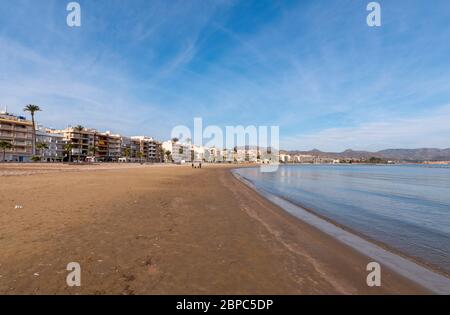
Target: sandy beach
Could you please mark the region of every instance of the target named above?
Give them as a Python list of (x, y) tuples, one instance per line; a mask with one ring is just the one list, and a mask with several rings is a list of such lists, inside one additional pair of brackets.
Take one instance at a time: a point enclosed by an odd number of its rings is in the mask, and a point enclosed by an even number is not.
[[(0, 165), (0, 294), (338, 294), (421, 294), (430, 292), (387, 269), (383, 269), (381, 287), (370, 288), (366, 284), (366, 267), (370, 259), (283, 211), (234, 178), (228, 166), (206, 166), (202, 169), (192, 169), (188, 166), (106, 165), (99, 166), (27, 165)], [(82, 270), (81, 287), (68, 287), (66, 283), (66, 265), (71, 262), (79, 262)]]

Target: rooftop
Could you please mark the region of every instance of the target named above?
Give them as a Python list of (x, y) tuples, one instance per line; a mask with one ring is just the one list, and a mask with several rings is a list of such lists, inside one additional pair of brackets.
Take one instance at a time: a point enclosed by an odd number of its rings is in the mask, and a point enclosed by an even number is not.
[(12, 114), (5, 111), (0, 111), (0, 119), (5, 120), (7, 120), (13, 122), (20, 122), (24, 123), (31, 124), (31, 121), (27, 120), (27, 118), (26, 117)]

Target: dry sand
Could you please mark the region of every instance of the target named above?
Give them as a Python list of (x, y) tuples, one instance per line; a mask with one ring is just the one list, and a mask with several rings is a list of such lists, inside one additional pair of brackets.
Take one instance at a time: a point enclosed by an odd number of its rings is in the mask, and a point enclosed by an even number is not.
[[(234, 178), (227, 167), (207, 166), (201, 169), (179, 166), (167, 167), (134, 165), (130, 166), (28, 166), (0, 165), (0, 181), (0, 294), (369, 294), (428, 293), (423, 289), (384, 268), (382, 275), (382, 287), (370, 289), (366, 284), (366, 266), (371, 260), (283, 211)], [(66, 283), (66, 267), (69, 262), (79, 262), (82, 270), (82, 287), (69, 288)]]

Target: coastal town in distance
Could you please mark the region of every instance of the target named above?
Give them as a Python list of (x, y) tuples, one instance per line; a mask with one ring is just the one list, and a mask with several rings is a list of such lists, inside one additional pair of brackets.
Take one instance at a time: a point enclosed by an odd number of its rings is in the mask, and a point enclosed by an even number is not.
[[(33, 133), (33, 121), (22, 115), (8, 113), (5, 106), (4, 110), (0, 112), (0, 147), (3, 151), (2, 162), (130, 162), (173, 163), (181, 164), (194, 162), (221, 163), (268, 163), (277, 162), (286, 164), (293, 163), (318, 164), (345, 164), (360, 163), (383, 164), (415, 163), (432, 164), (450, 164), (450, 149), (442, 150), (437, 149), (397, 150), (393, 149), (374, 153), (348, 150), (341, 153), (328, 153), (317, 150), (302, 152), (280, 150), (272, 162), (272, 157), (263, 156), (261, 150), (255, 146), (248, 146), (229, 148), (209, 148), (181, 142), (177, 138), (164, 141), (159, 141), (150, 136), (125, 136), (112, 133), (108, 131), (101, 131), (81, 125), (71, 126), (61, 130), (56, 130), (37, 124)], [(32, 144), (35, 138), (37, 143)]]
[[(284, 313), (284, 309), (299, 312), (310, 308), (318, 312), (326, 307), (363, 312), (369, 307), (382, 311), (388, 310), (387, 300), (402, 302), (415, 309), (426, 297), (450, 296), (450, 59), (450, 0), (395, 0), (130, 0), (0, 0), (0, 298), (19, 306), (52, 303), (60, 296), (69, 296), (64, 308), (55, 308), (63, 313), (84, 311), (84, 295), (105, 310), (105, 303), (121, 313), (138, 308), (150, 311)], [(93, 296), (110, 297), (104, 301)]]

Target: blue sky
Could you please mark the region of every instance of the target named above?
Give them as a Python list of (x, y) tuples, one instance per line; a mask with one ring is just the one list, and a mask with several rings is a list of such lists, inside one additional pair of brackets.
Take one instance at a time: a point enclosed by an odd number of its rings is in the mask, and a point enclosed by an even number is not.
[(281, 148), (339, 151), (349, 148), (371, 150), (390, 148), (450, 147), (450, 1), (444, 0), (426, 1), (422, 0), (380, 1), (382, 12), (382, 27), (370, 29), (366, 23), (368, 1), (353, 0), (289, 1), (168, 0), (162, 1), (80, 0), (83, 24), (79, 29), (66, 26), (66, 1), (0, 0), (0, 105), (8, 105), (9, 111), (19, 113), (26, 103), (39, 104), (44, 110), (39, 116), (39, 123), (56, 128), (79, 124), (129, 135), (149, 135), (162, 139), (170, 137), (170, 130), (177, 125), (192, 125), (194, 117), (202, 117), (205, 125), (280, 125)]

